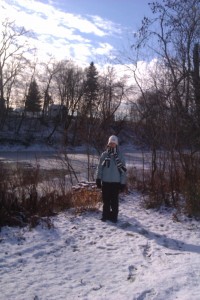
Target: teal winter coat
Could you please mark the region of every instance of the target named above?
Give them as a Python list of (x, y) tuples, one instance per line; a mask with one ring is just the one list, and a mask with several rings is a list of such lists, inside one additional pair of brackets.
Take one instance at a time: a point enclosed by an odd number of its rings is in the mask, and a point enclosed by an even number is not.
[[(101, 155), (99, 161), (96, 174), (96, 179), (101, 179), (102, 182), (113, 182), (122, 184), (126, 184), (126, 172), (120, 171), (117, 166), (114, 156), (111, 152), (110, 156), (107, 151), (104, 151)], [(123, 154), (120, 152), (118, 152), (118, 157), (125, 168), (125, 160)], [(109, 157), (110, 159), (109, 167), (108, 165), (105, 165), (105, 159)]]

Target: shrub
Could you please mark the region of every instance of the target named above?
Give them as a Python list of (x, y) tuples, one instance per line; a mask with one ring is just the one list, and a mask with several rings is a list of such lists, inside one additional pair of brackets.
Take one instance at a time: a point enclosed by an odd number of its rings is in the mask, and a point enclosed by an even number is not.
[(97, 205), (101, 200), (101, 192), (100, 190), (96, 188), (96, 184), (93, 182), (81, 182), (77, 185), (72, 187), (72, 205), (79, 211), (86, 210), (84, 209), (91, 210), (96, 209)]
[(86, 209), (95, 209), (98, 203), (101, 199), (101, 192), (97, 189), (95, 184), (90, 182), (84, 182), (80, 183), (76, 186), (73, 186), (71, 189), (67, 186), (65, 178), (55, 179), (47, 178), (47, 181), (39, 182), (40, 174), (40, 170), (39, 166), (30, 170), (21, 168), (18, 164), (16, 168), (8, 170), (1, 164), (0, 177), (0, 227), (5, 225), (12, 226), (24, 226), (28, 224), (32, 227), (38, 225), (43, 219), (48, 228), (52, 227), (49, 217), (54, 215), (66, 209), (73, 208), (79, 212)]
[(200, 155), (197, 153), (179, 153), (179, 155), (171, 155), (168, 153), (164, 155), (157, 156), (154, 170), (145, 168), (138, 170), (135, 168), (130, 168), (128, 172), (128, 182), (131, 187), (140, 191), (143, 196), (143, 203), (146, 208), (158, 208), (164, 205), (168, 207), (173, 207), (177, 209), (180, 209), (190, 216), (200, 216)]

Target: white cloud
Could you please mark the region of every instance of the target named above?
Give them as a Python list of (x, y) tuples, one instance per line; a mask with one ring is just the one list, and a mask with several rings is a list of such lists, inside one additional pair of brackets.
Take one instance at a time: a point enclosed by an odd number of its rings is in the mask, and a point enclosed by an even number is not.
[(97, 26), (101, 28), (107, 32), (107, 33), (114, 34), (121, 34), (122, 32), (121, 27), (120, 29), (119, 25), (115, 24), (112, 22), (108, 20), (103, 20), (101, 17), (97, 16), (90, 16), (92, 20), (96, 25)]
[(58, 54), (58, 59), (69, 58), (68, 55), (73, 56), (72, 59), (81, 59), (84, 61), (88, 59), (92, 54), (99, 55), (105, 55), (109, 56), (114, 47), (108, 42), (101, 42), (101, 38), (114, 35), (120, 30), (111, 22), (103, 19), (97, 16), (87, 16), (88, 19), (84, 18), (80, 15), (76, 15), (64, 12), (57, 9), (51, 5), (46, 4), (33, 0), (10, 0), (9, 2), (5, 0), (1, 0), (0, 8), (3, 12), (5, 17), (7, 17), (11, 20), (15, 20), (16, 24), (20, 26), (24, 26), (27, 30), (33, 31), (37, 39), (34, 41), (39, 52), (41, 51), (43, 57), (46, 47), (46, 52), (50, 53), (56, 57)]
[(111, 53), (112, 50), (113, 52), (113, 48), (110, 44), (106, 43), (99, 43), (99, 47), (95, 49), (95, 53), (101, 55), (108, 54), (106, 53)]

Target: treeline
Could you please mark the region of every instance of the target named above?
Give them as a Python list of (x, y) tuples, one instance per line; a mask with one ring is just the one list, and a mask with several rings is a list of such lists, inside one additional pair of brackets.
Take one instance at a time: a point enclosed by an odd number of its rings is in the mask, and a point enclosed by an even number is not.
[(2, 132), (7, 128), (14, 128), (14, 132), (18, 135), (24, 131), (24, 126), (30, 134), (33, 127), (45, 130), (45, 126), (49, 127), (45, 138), (47, 142), (51, 143), (58, 130), (62, 129), (63, 138), (62, 141), (63, 145), (68, 145), (68, 143), (75, 145), (77, 140), (87, 143), (99, 150), (104, 145), (108, 135), (114, 132), (119, 133), (126, 117), (125, 112), (120, 115), (119, 109), (127, 94), (128, 88), (124, 79), (119, 79), (116, 75), (113, 68), (108, 68), (104, 74), (99, 75), (98, 71), (93, 62), (85, 69), (78, 67), (71, 61), (63, 61), (53, 65), (51, 70), (49, 64), (44, 71), (45, 77), (39, 79), (34, 76), (21, 99), (22, 86), (16, 97), (16, 93), (15, 86), (13, 86), (14, 99), (18, 101), (18, 108), (14, 109), (9, 105), (13, 95), (9, 94), (11, 98), (3, 98), (1, 107), (0, 124), (0, 132)]
[[(119, 109), (122, 103), (127, 98), (130, 88), (127, 83), (125, 76), (119, 77), (114, 68), (110, 66), (99, 72), (93, 62), (86, 68), (80, 67), (71, 60), (57, 61), (51, 58), (48, 63), (35, 63), (31, 60), (33, 56), (32, 50), (28, 48), (26, 44), (19, 43), (29, 34), (24, 29), (16, 27), (15, 23), (5, 20), (2, 24), (3, 32), (2, 30), (0, 49), (0, 133), (7, 128), (12, 126), (12, 120), (18, 116), (18, 121), (14, 126), (15, 133), (19, 135), (21, 130), (27, 122), (27, 120), (34, 118), (40, 121), (42, 125), (49, 125), (49, 121), (55, 121), (51, 125), (51, 129), (46, 137), (47, 141), (51, 142), (53, 136), (61, 125), (62, 126), (65, 146), (68, 142), (69, 130), (73, 122), (73, 134), (72, 143), (81, 136), (82, 140), (91, 144), (98, 143), (95, 141), (101, 141), (105, 143), (105, 133), (110, 134), (113, 124), (117, 118), (123, 120), (126, 115), (120, 116)], [(31, 57), (30, 60), (26, 57)]]

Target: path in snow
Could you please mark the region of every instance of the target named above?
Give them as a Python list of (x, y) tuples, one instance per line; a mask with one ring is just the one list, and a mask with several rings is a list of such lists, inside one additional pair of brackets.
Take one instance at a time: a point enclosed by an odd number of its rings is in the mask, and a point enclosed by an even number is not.
[(101, 211), (87, 212), (76, 216), (72, 212), (67, 211), (53, 218), (54, 227), (49, 230), (41, 225), (34, 229), (22, 228), (12, 228), (4, 227), (0, 234), (0, 300), (23, 300), (27, 299), (44, 300), (74, 300), (79, 299), (86, 300), (130, 300), (142, 300), (146, 299), (163, 300), (199, 300), (200, 290), (200, 248), (199, 244), (200, 232), (200, 224), (194, 221), (173, 222), (171, 212), (165, 210), (161, 211), (148, 211), (141, 208), (138, 194), (130, 194), (120, 201), (120, 207), (119, 222), (116, 224), (100, 222)]

